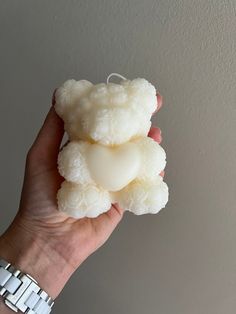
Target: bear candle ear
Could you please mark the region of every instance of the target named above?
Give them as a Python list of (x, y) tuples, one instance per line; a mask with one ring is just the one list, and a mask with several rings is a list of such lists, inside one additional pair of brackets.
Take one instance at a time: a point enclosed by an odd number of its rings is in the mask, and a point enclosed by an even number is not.
[(79, 102), (79, 100), (89, 92), (93, 85), (92, 83), (86, 80), (81, 80), (77, 81), (73, 79), (69, 80), (67, 80), (63, 85), (56, 90), (55, 97), (55, 109), (58, 115), (63, 119), (67, 112), (71, 110), (71, 108)]

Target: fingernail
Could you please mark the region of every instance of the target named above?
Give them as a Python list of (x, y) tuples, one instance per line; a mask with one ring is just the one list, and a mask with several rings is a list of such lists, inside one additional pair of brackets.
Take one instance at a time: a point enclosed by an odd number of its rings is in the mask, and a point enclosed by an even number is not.
[(163, 99), (162, 98), (161, 94), (159, 92), (157, 93), (157, 97), (158, 109), (160, 109), (161, 108)]

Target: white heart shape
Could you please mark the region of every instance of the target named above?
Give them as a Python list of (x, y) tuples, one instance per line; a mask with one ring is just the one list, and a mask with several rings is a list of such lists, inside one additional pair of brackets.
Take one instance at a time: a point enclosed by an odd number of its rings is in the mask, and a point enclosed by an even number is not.
[(109, 191), (119, 191), (127, 185), (136, 178), (139, 170), (140, 169), (141, 157), (140, 151), (135, 143), (128, 142), (124, 144), (117, 147), (107, 147), (97, 144), (92, 144), (88, 149), (86, 158), (88, 166), (91, 176), (96, 183), (100, 185), (105, 189)]

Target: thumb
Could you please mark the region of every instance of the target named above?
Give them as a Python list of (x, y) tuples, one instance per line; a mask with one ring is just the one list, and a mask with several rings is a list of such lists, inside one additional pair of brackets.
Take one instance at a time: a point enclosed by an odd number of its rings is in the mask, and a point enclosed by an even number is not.
[(44, 165), (49, 166), (55, 164), (57, 161), (57, 157), (60, 147), (61, 142), (64, 134), (64, 125), (62, 119), (57, 115), (54, 107), (55, 101), (55, 90), (53, 94), (52, 105), (40, 130), (34, 142), (29, 151), (28, 156), (31, 160), (37, 162), (35, 163), (40, 163), (40, 166)]

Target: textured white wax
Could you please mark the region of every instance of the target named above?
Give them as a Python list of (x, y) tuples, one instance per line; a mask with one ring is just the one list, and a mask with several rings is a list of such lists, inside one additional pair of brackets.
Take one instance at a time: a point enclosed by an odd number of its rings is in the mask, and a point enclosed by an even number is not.
[(157, 106), (156, 90), (154, 86), (142, 77), (132, 80), (123, 80), (120, 84), (110, 83), (102, 83), (95, 85), (86, 80), (68, 80), (57, 90), (55, 108), (57, 113), (64, 121), (64, 125), (70, 141), (58, 155), (58, 168), (60, 173), (65, 179), (58, 193), (58, 208), (68, 215), (76, 218), (89, 217), (95, 217), (109, 209), (112, 202), (116, 202), (125, 209), (137, 214), (156, 213), (165, 206), (168, 200), (168, 187), (159, 174), (166, 167), (166, 155), (164, 149), (156, 142), (147, 136), (151, 123), (150, 119)]

